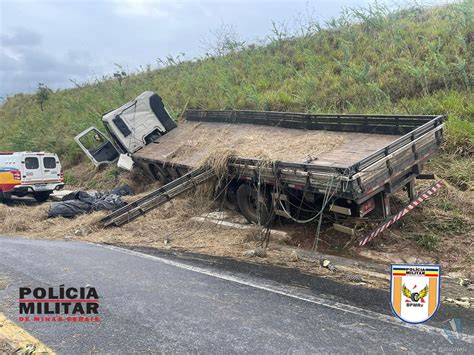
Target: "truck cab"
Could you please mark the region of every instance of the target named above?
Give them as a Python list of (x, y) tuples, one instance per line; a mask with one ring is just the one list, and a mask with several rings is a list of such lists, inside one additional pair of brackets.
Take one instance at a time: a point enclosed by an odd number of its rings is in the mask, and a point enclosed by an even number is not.
[(166, 109), (160, 96), (150, 91), (146, 91), (133, 100), (117, 108), (106, 113), (102, 117), (102, 122), (107, 132), (107, 136), (95, 127), (90, 127), (76, 136), (75, 140), (93, 163), (97, 166), (112, 163), (124, 155), (129, 156), (151, 143), (177, 126)]
[(8, 199), (13, 195), (21, 197), (28, 195), (32, 195), (36, 200), (41, 202), (47, 200), (50, 194), (55, 190), (63, 189), (64, 183), (64, 179), (59, 157), (55, 154), (43, 152), (0, 152), (0, 200)]

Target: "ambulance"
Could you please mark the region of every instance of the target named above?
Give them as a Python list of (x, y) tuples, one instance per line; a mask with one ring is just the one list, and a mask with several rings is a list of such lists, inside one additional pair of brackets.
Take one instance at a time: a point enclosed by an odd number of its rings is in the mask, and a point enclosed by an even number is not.
[(61, 190), (64, 186), (64, 178), (59, 159), (56, 154), (41, 152), (0, 152), (0, 201), (9, 199), (13, 196), (22, 197), (28, 195), (32, 195), (37, 201), (41, 202), (46, 201), (51, 193), (55, 190)]

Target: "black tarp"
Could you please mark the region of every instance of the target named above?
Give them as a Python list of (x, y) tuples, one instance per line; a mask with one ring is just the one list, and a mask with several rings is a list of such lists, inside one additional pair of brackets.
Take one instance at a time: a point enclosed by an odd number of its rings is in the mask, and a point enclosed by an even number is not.
[(90, 213), (94, 211), (105, 210), (114, 211), (126, 205), (126, 204), (121, 198), (121, 196), (132, 194), (132, 192), (129, 186), (125, 185), (115, 189), (110, 192), (93, 192), (77, 191), (69, 193), (63, 197), (61, 202), (53, 203), (48, 212), (48, 217), (56, 217), (60, 216), (70, 218), (74, 217), (79, 214)]

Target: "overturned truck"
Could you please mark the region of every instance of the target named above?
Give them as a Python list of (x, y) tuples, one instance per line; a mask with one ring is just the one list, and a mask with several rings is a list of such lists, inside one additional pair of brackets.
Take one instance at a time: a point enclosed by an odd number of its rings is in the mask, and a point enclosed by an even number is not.
[(265, 225), (272, 222), (274, 216), (281, 216), (299, 223), (311, 222), (327, 211), (342, 216), (361, 217), (375, 215), (387, 218), (391, 215), (390, 195), (405, 188), (411, 201), (417, 198), (414, 180), (421, 176), (424, 164), (439, 148), (443, 139), (444, 116), (426, 115), (390, 115), (324, 114), (228, 110), (220, 111), (188, 110), (178, 125), (174, 123), (159, 96), (151, 92), (145, 92), (136, 99), (104, 115), (103, 119), (109, 138), (93, 126), (76, 137), (76, 141), (96, 165), (113, 162), (119, 158), (119, 166), (129, 166), (133, 163), (164, 184), (161, 188), (104, 218), (105, 225), (121, 225), (215, 175), (204, 162), (214, 154), (226, 155), (227, 168), (217, 193), (223, 196), (225, 207), (241, 212), (250, 222)]

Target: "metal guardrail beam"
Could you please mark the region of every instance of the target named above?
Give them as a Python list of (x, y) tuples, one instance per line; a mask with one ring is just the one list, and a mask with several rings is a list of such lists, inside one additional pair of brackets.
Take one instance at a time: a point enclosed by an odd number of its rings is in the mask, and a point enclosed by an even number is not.
[(198, 169), (190, 172), (150, 193), (143, 197), (117, 210), (104, 217), (100, 222), (104, 227), (113, 226), (121, 226), (140, 216), (145, 214), (151, 210), (156, 208), (183, 193), (210, 179), (216, 175), (209, 169)]

